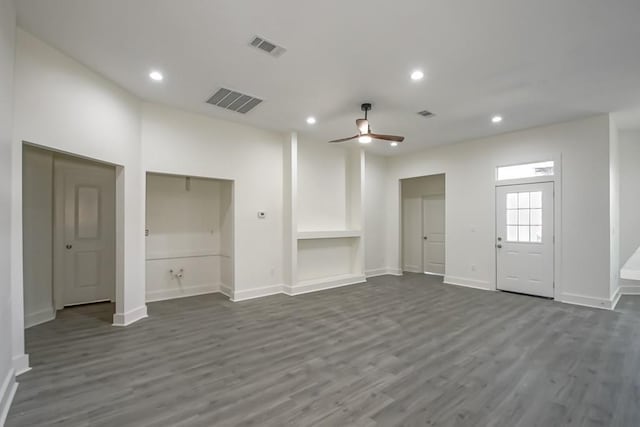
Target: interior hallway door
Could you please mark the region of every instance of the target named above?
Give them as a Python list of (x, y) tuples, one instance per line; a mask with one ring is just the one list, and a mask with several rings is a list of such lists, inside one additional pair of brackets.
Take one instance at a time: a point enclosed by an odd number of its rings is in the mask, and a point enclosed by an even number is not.
[(62, 305), (73, 305), (115, 299), (115, 171), (113, 167), (81, 161), (62, 159), (56, 161), (55, 166), (58, 213), (57, 227), (62, 238), (57, 240), (56, 244), (61, 245), (56, 250), (61, 252), (61, 263), (62, 271), (59, 276), (63, 283)]
[(425, 274), (445, 275), (445, 200), (444, 195), (437, 195), (423, 197), (423, 207), (422, 211), (423, 221), (423, 270)]

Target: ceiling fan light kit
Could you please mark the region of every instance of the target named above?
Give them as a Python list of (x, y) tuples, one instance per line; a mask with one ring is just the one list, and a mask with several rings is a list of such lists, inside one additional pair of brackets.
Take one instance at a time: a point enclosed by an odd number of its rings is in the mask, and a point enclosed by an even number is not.
[(331, 143), (340, 143), (355, 139), (364, 144), (370, 143), (373, 139), (380, 140), (389, 141), (397, 143), (404, 141), (404, 137), (402, 136), (377, 134), (372, 133), (368, 119), (368, 113), (373, 106), (369, 103), (363, 103), (361, 106), (361, 110), (365, 112), (364, 119), (356, 119), (356, 125), (358, 129), (358, 134), (351, 137), (328, 141)]

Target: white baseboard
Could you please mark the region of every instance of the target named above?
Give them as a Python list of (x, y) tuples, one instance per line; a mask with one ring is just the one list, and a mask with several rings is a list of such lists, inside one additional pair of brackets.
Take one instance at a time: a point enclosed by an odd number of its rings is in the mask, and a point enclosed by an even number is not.
[(174, 289), (165, 289), (149, 291), (146, 294), (146, 302), (154, 302), (178, 298), (195, 296), (200, 295), (219, 292), (221, 288), (220, 284), (206, 284), (208, 285), (203, 285), (187, 287), (183, 287)]
[(281, 284), (276, 284), (257, 288), (253, 288), (244, 290), (234, 290), (233, 293), (232, 301), (235, 302), (243, 301), (272, 295), (282, 293), (283, 285)]
[(488, 281), (484, 281), (480, 280), (467, 278), (445, 275), (442, 283), (453, 285), (460, 286), (477, 289), (486, 290), (492, 290)]
[(557, 301), (565, 303), (589, 307), (610, 310), (612, 309), (614, 301), (606, 298), (600, 298), (568, 293), (563, 293)]
[(388, 275), (402, 276), (402, 270), (400, 269), (392, 268), (388, 267), (384, 267), (384, 268), (373, 269), (365, 271), (365, 277), (367, 278)]
[(15, 371), (11, 368), (7, 373), (0, 387), (0, 426), (4, 426), (9, 410), (17, 389), (18, 385), (15, 379)]
[(419, 266), (409, 265), (405, 265), (403, 269), (403, 271), (414, 273), (423, 273), (422, 268)]
[(230, 299), (232, 299), (233, 293), (233, 289), (230, 287), (224, 284), (221, 284), (220, 287), (220, 293), (221, 293), (226, 296)]
[(365, 275), (357, 274), (345, 274), (347, 275), (332, 276), (332, 277), (317, 279), (302, 281), (292, 286), (285, 285), (283, 288), (284, 293), (290, 296), (292, 296), (334, 288), (339, 287), (366, 282), (366, 278)]
[(20, 375), (31, 370), (29, 363), (29, 355), (24, 353), (13, 357), (12, 362), (14, 372), (16, 376)]
[(618, 287), (614, 293), (610, 298), (610, 309), (614, 311), (622, 295), (620, 286)]
[(35, 312), (31, 313), (25, 313), (25, 317), (24, 324), (25, 329), (50, 321), (55, 319), (56, 315), (56, 311), (53, 307), (49, 307), (49, 308)]
[(640, 286), (626, 285), (622, 285), (624, 286), (620, 286), (619, 290), (621, 295), (640, 295)]
[(115, 313), (113, 317), (113, 326), (128, 326), (135, 322), (147, 317), (148, 317), (146, 304), (137, 308), (125, 313)]

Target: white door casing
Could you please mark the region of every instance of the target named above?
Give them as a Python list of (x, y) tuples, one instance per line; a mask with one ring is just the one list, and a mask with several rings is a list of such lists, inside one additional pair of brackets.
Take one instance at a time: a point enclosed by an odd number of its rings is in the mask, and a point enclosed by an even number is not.
[(445, 275), (445, 200), (444, 195), (437, 195), (435, 196), (425, 196), (422, 201), (423, 241), (423, 272), (429, 274)]
[(57, 307), (115, 299), (115, 170), (111, 167), (80, 161), (61, 159), (55, 161), (56, 209), (56, 231), (58, 235), (55, 251), (60, 262), (55, 264), (60, 270), (55, 276), (61, 283), (57, 283), (59, 302)]
[(539, 183), (510, 185), (496, 187), (496, 255), (497, 289), (546, 297), (554, 297), (554, 182), (543, 182)]

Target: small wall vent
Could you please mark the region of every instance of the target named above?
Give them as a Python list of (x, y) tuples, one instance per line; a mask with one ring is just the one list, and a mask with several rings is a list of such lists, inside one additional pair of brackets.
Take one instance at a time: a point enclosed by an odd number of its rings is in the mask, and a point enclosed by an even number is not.
[(434, 115), (435, 114), (427, 110), (423, 110), (416, 113), (426, 118), (433, 117)]
[(249, 45), (258, 49), (274, 57), (279, 57), (286, 52), (286, 49), (280, 46), (279, 46), (272, 42), (266, 40), (262, 37), (258, 36), (254, 36), (254, 38), (250, 41)]
[(206, 101), (207, 103), (229, 110), (244, 114), (250, 111), (262, 102), (264, 100), (247, 95), (239, 92), (224, 88), (221, 88)]

